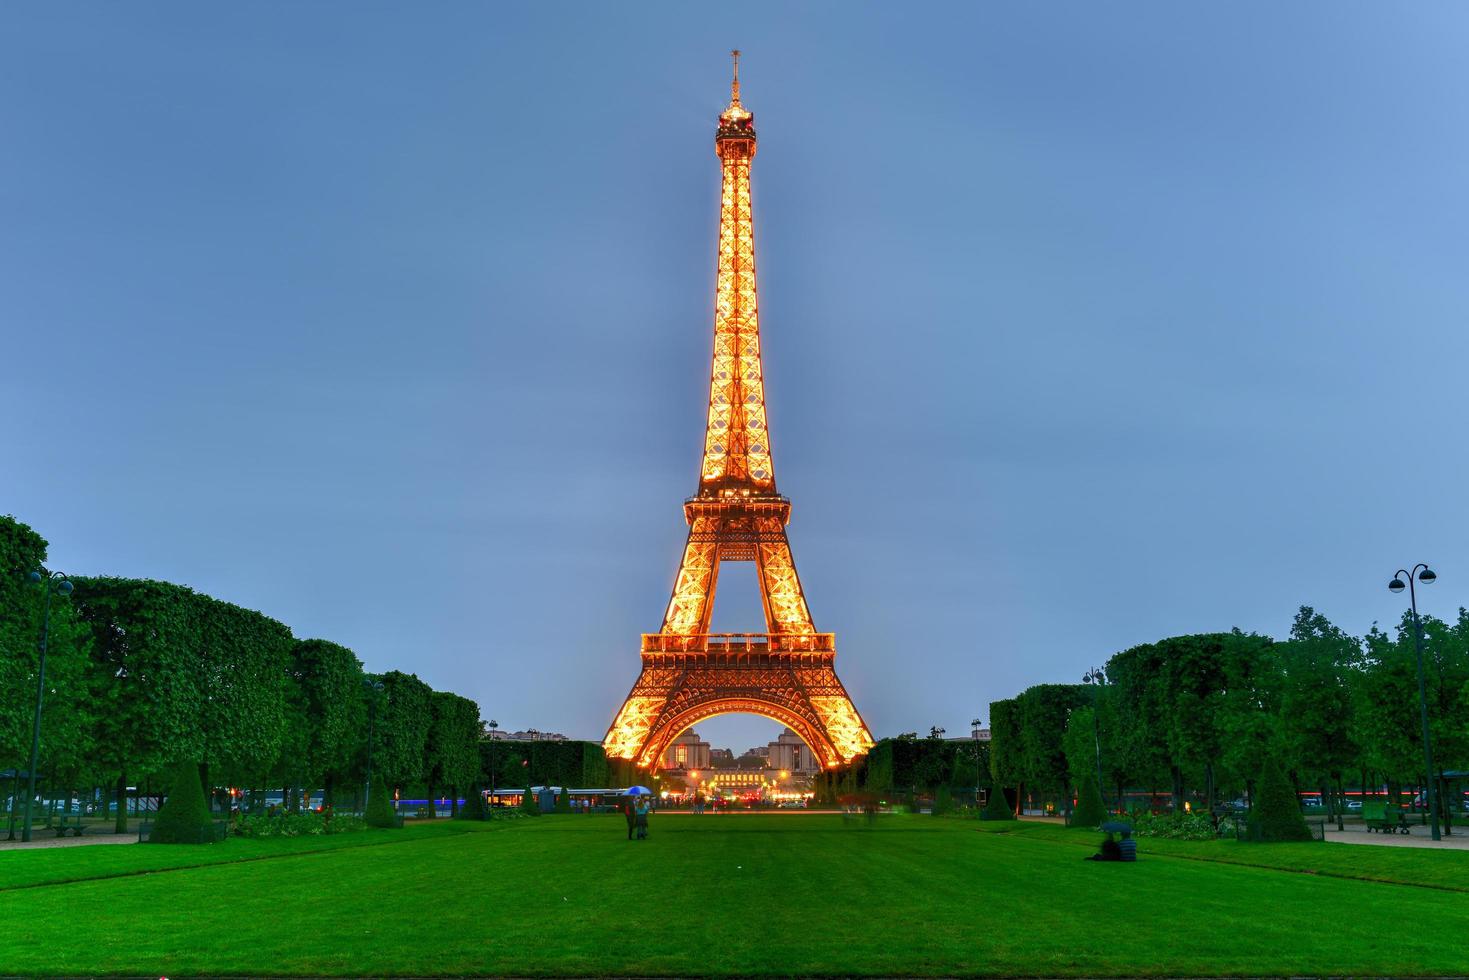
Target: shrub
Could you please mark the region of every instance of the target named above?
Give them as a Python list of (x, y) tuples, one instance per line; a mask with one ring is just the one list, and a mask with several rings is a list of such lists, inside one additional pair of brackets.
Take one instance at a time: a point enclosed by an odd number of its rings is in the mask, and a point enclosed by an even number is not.
[(951, 790), (948, 786), (944, 785), (938, 788), (931, 810), (932, 815), (938, 816), (950, 813), (955, 809)]
[(1205, 813), (1174, 813), (1154, 815), (1143, 810), (1132, 813), (1131, 820), (1135, 836), (1183, 840), (1212, 840), (1216, 835), (1211, 817)]
[(455, 815), (456, 819), (481, 821), (486, 819), (486, 810), (483, 793), (478, 786), (473, 786), (466, 795), (465, 802), (457, 811)]
[(1015, 815), (1007, 803), (1003, 790), (996, 784), (991, 789), (988, 800), (981, 814), (981, 820), (1015, 820)]
[(1095, 777), (1090, 772), (1083, 776), (1078, 790), (1076, 806), (1072, 816), (1071, 826), (1096, 829), (1105, 820), (1107, 815)]
[(363, 819), (352, 815), (331, 815), (309, 811), (305, 812), (247, 815), (240, 817), (235, 824), (234, 831), (238, 836), (254, 838), (311, 836), (335, 834), (365, 829), (367, 825)]
[(1259, 779), (1255, 803), (1249, 819), (1250, 839), (1262, 842), (1307, 841), (1314, 839), (1300, 811), (1297, 795), (1283, 772), (1273, 758), (1267, 758)]
[(392, 806), (388, 793), (384, 789), (380, 788), (370, 796), (364, 819), (367, 826), (381, 828), (396, 828), (400, 826), (397, 814)]
[(174, 843), (187, 844), (212, 843), (215, 839), (213, 822), (203, 793), (198, 764), (187, 760), (177, 766), (167, 798), (159, 811), (149, 838), (151, 843)]
[(563, 791), (557, 795), (555, 805), (555, 812), (559, 814), (572, 814), (571, 799), (568, 791), (563, 788)]
[(540, 812), (539, 802), (531, 787), (527, 786), (523, 794), (520, 808), (523, 813), (539, 816)]

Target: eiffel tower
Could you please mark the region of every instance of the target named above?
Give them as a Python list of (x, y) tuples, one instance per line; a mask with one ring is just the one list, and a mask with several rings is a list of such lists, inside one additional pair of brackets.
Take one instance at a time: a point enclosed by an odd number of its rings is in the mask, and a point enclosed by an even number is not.
[[(835, 634), (816, 632), (797, 573), (786, 531), (792, 505), (776, 490), (762, 379), (749, 173), (757, 142), (752, 115), (741, 103), (736, 50), (730, 101), (720, 117), (714, 145), (721, 163), (722, 185), (710, 400), (698, 490), (683, 506), (690, 533), (660, 631), (642, 636), (642, 671), (603, 740), (608, 758), (632, 760), (640, 767), (656, 771), (670, 742), (697, 721), (723, 713), (752, 713), (768, 717), (796, 731), (827, 769), (843, 766), (869, 751), (874, 741), (834, 670)], [(720, 563), (727, 561), (756, 562), (766, 628), (764, 633), (710, 634), (709, 628)]]

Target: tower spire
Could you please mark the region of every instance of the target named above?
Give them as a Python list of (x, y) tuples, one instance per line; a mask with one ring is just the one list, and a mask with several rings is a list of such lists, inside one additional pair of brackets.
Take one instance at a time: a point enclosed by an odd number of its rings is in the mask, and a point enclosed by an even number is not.
[(739, 58), (741, 53), (737, 48), (731, 51), (733, 63), (733, 75), (731, 89), (731, 101), (733, 105), (740, 105)]

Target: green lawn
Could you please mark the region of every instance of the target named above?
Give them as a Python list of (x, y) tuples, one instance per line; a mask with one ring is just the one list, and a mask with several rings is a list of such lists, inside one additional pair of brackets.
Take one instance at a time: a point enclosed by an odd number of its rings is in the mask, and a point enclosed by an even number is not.
[(873, 830), (827, 815), (655, 815), (649, 841), (628, 843), (620, 817), (557, 816), (493, 825), (450, 824), (283, 842), (238, 841), (203, 847), (132, 846), (0, 853), (0, 974), (290, 974), (379, 975), (542, 974), (941, 974), (1102, 975), (1463, 974), (1469, 964), (1469, 853), (1325, 845), (1188, 844), (1143, 840), (1137, 865), (1081, 861), (1092, 835), (1027, 824), (1003, 826), (906, 815), (885, 816)]

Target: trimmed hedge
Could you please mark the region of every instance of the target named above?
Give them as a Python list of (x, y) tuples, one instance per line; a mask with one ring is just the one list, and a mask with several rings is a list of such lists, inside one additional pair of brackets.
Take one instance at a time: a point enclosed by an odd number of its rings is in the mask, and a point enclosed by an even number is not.
[(1250, 839), (1261, 842), (1308, 841), (1314, 839), (1301, 813), (1296, 793), (1282, 770), (1273, 758), (1267, 758), (1259, 779), (1257, 797), (1249, 819)]
[(1015, 815), (1008, 803), (1002, 788), (996, 784), (991, 790), (986, 805), (981, 813), (981, 820), (1015, 820)]
[(149, 838), (149, 843), (195, 844), (211, 843), (216, 840), (213, 821), (204, 797), (198, 764), (190, 760), (177, 764), (169, 792), (163, 805), (159, 811)]
[(394, 829), (401, 826), (398, 816), (391, 804), (389, 795), (383, 787), (379, 787), (371, 794), (364, 818), (367, 825), (371, 827)]
[(1072, 814), (1071, 825), (1075, 827), (1096, 828), (1106, 820), (1107, 815), (1095, 777), (1090, 772), (1083, 776), (1078, 790), (1076, 807)]

